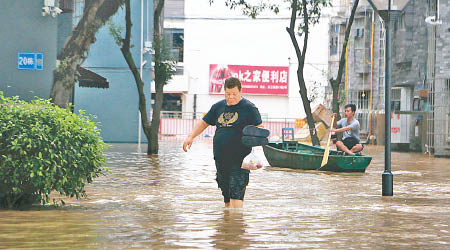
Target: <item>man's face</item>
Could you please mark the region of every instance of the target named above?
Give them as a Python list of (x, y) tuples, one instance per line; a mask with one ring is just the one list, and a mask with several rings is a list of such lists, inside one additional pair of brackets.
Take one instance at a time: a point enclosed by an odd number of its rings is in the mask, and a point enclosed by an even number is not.
[(241, 92), (238, 88), (237, 86), (233, 88), (225, 88), (225, 99), (228, 106), (229, 104), (229, 106), (238, 104), (241, 99)]
[(346, 108), (344, 112), (345, 112), (344, 114), (345, 118), (350, 118), (354, 116), (354, 112), (352, 111), (351, 107), (347, 107), (349, 108)]

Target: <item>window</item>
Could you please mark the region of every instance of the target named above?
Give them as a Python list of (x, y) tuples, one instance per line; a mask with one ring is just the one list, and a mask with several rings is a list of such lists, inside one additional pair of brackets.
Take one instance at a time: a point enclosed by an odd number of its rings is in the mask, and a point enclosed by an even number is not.
[(420, 111), (424, 110), (424, 106), (425, 102), (424, 99), (415, 97), (413, 100), (413, 111)]
[(396, 21), (394, 29), (397, 30), (405, 30), (406, 25), (405, 22), (405, 17), (406, 19), (405, 13), (402, 13), (397, 19), (397, 21)]
[(83, 15), (85, 4), (85, 0), (73, 0), (73, 10), (72, 17), (73, 21), (72, 23), (73, 27), (77, 26)]
[(364, 40), (365, 42), (364, 35), (364, 28), (356, 28), (353, 33), (355, 40), (355, 47), (360, 49), (364, 47)]
[(368, 109), (369, 107), (369, 101), (370, 91), (359, 91), (358, 94), (358, 101), (357, 103), (358, 109)]
[(356, 48), (360, 49), (364, 47), (364, 23), (364, 17), (357, 17), (359, 18), (355, 18), (354, 24), (354, 28), (352, 29), (352, 33), (354, 38), (355, 44), (355, 48)]
[(402, 13), (402, 14), (399, 19), (399, 28), (403, 30), (406, 28), (406, 20), (405, 22), (406, 17), (405, 13)]
[(370, 94), (370, 90), (366, 90), (364, 91), (350, 91), (349, 94), (349, 98), (348, 103), (353, 103), (357, 106), (357, 110), (365, 110), (369, 109), (369, 102)]
[(330, 55), (334, 55), (337, 54), (338, 44), (338, 38), (336, 37), (332, 37), (330, 41)]
[(69, 13), (73, 12), (73, 0), (59, 0), (59, 8), (65, 13)]
[(392, 97), (391, 98), (391, 110), (394, 111), (400, 111), (401, 103), (401, 89), (399, 88), (393, 88), (391, 92)]
[[(177, 93), (164, 93), (163, 98), (163, 102), (161, 110), (162, 111), (182, 112), (182, 103), (181, 94)], [(154, 102), (156, 94), (152, 92), (152, 109), (154, 106)], [(171, 117), (179, 117), (178, 113), (173, 116), (174, 115), (173, 113)]]
[(338, 24), (332, 24), (331, 30), (333, 31), (331, 32), (338, 33), (339, 33), (340, 27), (340, 25)]
[(170, 54), (172, 57), (172, 59), (178, 62), (183, 62), (184, 50), (184, 30), (182, 29), (165, 29), (165, 34), (169, 49), (171, 50)]
[(358, 28), (357, 27), (355, 36), (358, 37), (362, 37), (360, 38), (364, 37), (364, 28)]

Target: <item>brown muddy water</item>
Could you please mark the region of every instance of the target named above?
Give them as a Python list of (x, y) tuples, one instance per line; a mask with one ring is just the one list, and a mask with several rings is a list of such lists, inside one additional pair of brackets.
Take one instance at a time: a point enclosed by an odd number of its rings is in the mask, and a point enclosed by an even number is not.
[[(182, 152), (180, 139), (166, 139), (161, 142), (161, 155), (149, 158), (139, 151), (136, 144), (114, 144), (106, 153), (111, 174), (99, 178), (87, 187), (88, 198), (79, 200), (65, 199), (67, 205), (59, 208), (38, 206), (28, 211), (0, 211), (0, 249), (7, 249), (450, 249), (450, 159), (435, 158), (416, 153), (392, 152), (392, 168), (394, 176), (394, 197), (381, 197), (381, 177), (384, 167), (384, 147), (366, 146), (365, 153), (374, 157), (366, 173), (339, 173), (293, 170), (269, 167), (266, 161), (263, 169), (252, 171), (243, 209), (225, 209), (215, 181), (215, 172), (211, 140), (196, 140), (189, 154)], [(257, 153), (263, 158), (262, 148), (258, 148)], [(143, 153), (147, 145), (142, 145)]]

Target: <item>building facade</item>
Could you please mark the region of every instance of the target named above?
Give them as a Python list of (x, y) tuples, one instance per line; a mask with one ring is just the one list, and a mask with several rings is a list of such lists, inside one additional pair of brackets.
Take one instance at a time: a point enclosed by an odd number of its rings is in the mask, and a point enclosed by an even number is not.
[[(58, 19), (48, 15), (42, 16), (43, 1), (21, 0), (4, 0), (0, 9), (0, 65), (0, 90), (7, 96), (18, 96), (22, 99), (29, 101), (36, 96), (45, 98), (49, 98), (53, 77), (52, 72), (56, 66), (56, 62), (58, 34)], [(40, 55), (43, 57), (38, 62), (34, 60), (34, 55)], [(35, 66), (39, 65), (39, 69)]]
[[(358, 7), (353, 23), (349, 39), (347, 48), (344, 52), (346, 61), (340, 86), (341, 88), (340, 99), (341, 107), (348, 103), (354, 103), (359, 111), (358, 116), (362, 127), (367, 134), (371, 129), (370, 122), (370, 118), (367, 114), (384, 108), (384, 73), (384, 31), (381, 26), (379, 18), (364, 0), (360, 0)], [(352, 5), (352, 1), (342, 0), (338, 0), (334, 2), (331, 16), (329, 33), (330, 33), (328, 62), (329, 72), (328, 78), (335, 78), (338, 72), (339, 62), (341, 56), (347, 22), (350, 15)], [(331, 108), (332, 96), (332, 91), (330, 86), (326, 90), (326, 103)]]
[[(225, 6), (224, 1), (216, 1), (211, 5), (206, 1), (180, 0), (166, 0), (165, 19), (164, 23), (166, 35), (174, 46), (174, 57), (178, 58), (179, 72), (170, 83), (164, 87), (166, 100), (172, 103), (173, 111), (194, 112), (206, 113), (212, 105), (223, 98), (223, 89), (219, 89), (221, 84), (215, 85), (215, 73), (218, 69), (222, 69), (223, 78), (234, 75), (240, 78), (244, 85), (244, 96), (257, 105), (263, 118), (298, 118), (305, 117), (302, 102), (300, 97), (296, 71), (298, 66), (295, 52), (286, 28), (289, 24), (290, 13), (287, 9), (279, 14), (265, 13), (255, 19), (245, 17), (239, 9), (230, 10)], [(328, 15), (324, 13), (320, 23), (311, 28), (304, 72), (309, 91), (315, 96), (312, 106), (323, 102), (323, 93), (327, 80), (327, 59)], [(253, 85), (246, 86), (246, 72)], [(268, 83), (275, 82), (262, 87), (265, 78)], [(298, 41), (302, 44), (302, 37), (297, 37)], [(284, 70), (288, 73), (285, 79)], [(264, 70), (267, 74), (264, 79)], [(251, 90), (247, 88), (259, 88)], [(261, 83), (256, 86), (257, 81)]]
[(428, 2), (428, 16), (434, 16), (438, 21), (433, 25), (427, 25), (428, 39), (428, 48), (429, 54), (427, 58), (429, 64), (427, 76), (427, 83), (424, 88), (429, 90), (429, 96), (427, 101), (430, 112), (427, 120), (429, 128), (428, 131), (428, 143), (436, 156), (450, 156), (450, 48), (450, 0), (436, 0)]
[[(432, 0), (428, 1), (410, 0), (405, 8), (392, 22), (392, 54), (391, 107), (393, 114), (391, 118), (391, 137), (394, 148), (414, 150), (433, 153), (437, 156), (449, 156), (449, 111), (449, 51), (450, 39), (448, 26), (449, 22), (449, 15), (448, 0)], [(346, 65), (345, 76), (342, 82), (342, 101), (356, 104), (360, 110), (359, 117), (362, 121), (362, 128), (367, 130), (369, 135), (375, 135), (379, 144), (384, 144), (384, 124), (380, 115), (384, 113), (384, 63), (385, 33), (382, 20), (374, 12), (366, 1), (361, 0), (355, 18), (346, 55)], [(331, 78), (336, 75), (339, 58), (347, 20), (350, 15), (350, 9), (353, 2), (336, 0), (335, 5), (340, 7), (335, 9), (330, 24), (329, 59), (329, 72)], [(331, 103), (331, 88), (328, 88), (326, 100)], [(432, 16), (439, 20), (433, 22)]]
[[(53, 72), (57, 64), (57, 56), (71, 32), (82, 16), (84, 8), (84, 0), (4, 0), (0, 13), (0, 61), (2, 66), (0, 70), (0, 90), (7, 96), (19, 96), (22, 100), (30, 101), (36, 97), (49, 98), (53, 80)], [(75, 86), (71, 99), (76, 111), (82, 109), (88, 113), (96, 116), (95, 120), (100, 128), (104, 140), (108, 142), (137, 142), (139, 133), (138, 95), (134, 80), (117, 45), (109, 32), (109, 28), (106, 24), (96, 35), (96, 42), (90, 47), (89, 56), (83, 65), (83, 70), (79, 72), (79, 81)], [(151, 41), (151, 36), (153, 1), (144, 0), (142, 1), (132, 1), (132, 17), (133, 27), (132, 42), (134, 46), (132, 53), (138, 65), (142, 51), (146, 41)], [(147, 95), (150, 100), (151, 62), (151, 54), (147, 53), (142, 56), (148, 63), (144, 65), (142, 72), (147, 85)], [(110, 20), (120, 26), (125, 26), (124, 9), (119, 9), (118, 13)], [(89, 84), (91, 80), (102, 79), (107, 84), (102, 88), (95, 88), (100, 84)]]

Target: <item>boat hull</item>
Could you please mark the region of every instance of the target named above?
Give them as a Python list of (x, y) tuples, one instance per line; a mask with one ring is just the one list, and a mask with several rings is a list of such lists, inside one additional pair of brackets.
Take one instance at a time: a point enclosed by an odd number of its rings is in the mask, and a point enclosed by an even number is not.
[[(344, 156), (334, 150), (330, 150), (330, 154), (328, 160), (328, 162), (324, 167), (320, 168), (323, 157), (324, 149), (319, 147), (315, 147), (300, 143), (294, 145), (295, 149), (288, 150), (285, 146), (284, 141), (279, 143), (270, 143), (267, 145), (263, 146), (264, 153), (270, 165), (274, 167), (309, 170), (318, 170), (338, 172), (365, 172), (371, 161), (372, 157), (366, 155), (358, 156)], [(291, 149), (293, 145), (291, 141)]]

